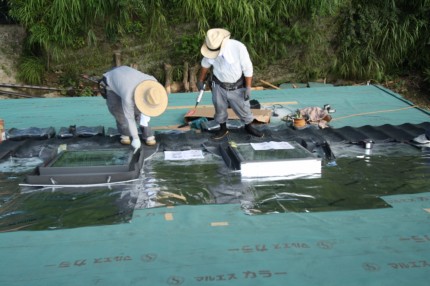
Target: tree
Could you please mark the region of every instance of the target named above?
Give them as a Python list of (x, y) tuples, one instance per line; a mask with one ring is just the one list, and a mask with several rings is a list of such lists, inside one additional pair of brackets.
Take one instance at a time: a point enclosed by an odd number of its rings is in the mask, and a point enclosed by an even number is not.
[(430, 43), (430, 0), (415, 1), (399, 0), (386, 0), (374, 1), (358, 0), (352, 2), (344, 9), (339, 22), (337, 57), (336, 69), (342, 76), (357, 79), (373, 79), (379, 81), (383, 79), (385, 75), (392, 74), (398, 69), (424, 67), (429, 68), (430, 56), (423, 52)]
[(18, 0), (9, 0), (10, 11), (10, 15), (25, 27), (29, 33), (28, 43), (33, 51), (42, 50), (42, 55), (46, 58), (48, 67), (50, 57), (59, 58), (63, 49), (74, 48), (87, 44), (94, 44), (97, 40), (97, 34), (101, 26), (104, 33), (108, 38), (112, 38), (122, 31), (123, 27), (129, 23), (131, 18), (139, 16), (145, 11), (143, 1), (133, 0)]

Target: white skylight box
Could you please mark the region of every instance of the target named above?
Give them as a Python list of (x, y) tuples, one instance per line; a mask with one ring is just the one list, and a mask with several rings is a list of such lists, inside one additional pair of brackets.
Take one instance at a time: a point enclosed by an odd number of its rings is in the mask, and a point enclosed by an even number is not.
[(236, 170), (240, 170), (242, 177), (248, 178), (263, 177), (274, 177), (308, 175), (316, 175), (321, 174), (321, 159), (306, 149), (296, 142), (276, 142), (272, 141), (270, 142), (237, 144), (232, 146), (230, 145), (222, 147), (221, 150), (224, 160), (229, 167)]

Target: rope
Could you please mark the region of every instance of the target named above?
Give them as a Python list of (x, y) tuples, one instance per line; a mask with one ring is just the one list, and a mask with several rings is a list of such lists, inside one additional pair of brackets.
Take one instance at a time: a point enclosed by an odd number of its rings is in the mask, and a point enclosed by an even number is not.
[(417, 105), (413, 105), (408, 107), (403, 108), (387, 110), (383, 110), (370, 112), (359, 113), (357, 114), (353, 114), (345, 116), (334, 118), (330, 121), (334, 121), (342, 119), (347, 118), (358, 116), (361, 116), (371, 114), (384, 113), (388, 112), (392, 112), (404, 110), (418, 107)]

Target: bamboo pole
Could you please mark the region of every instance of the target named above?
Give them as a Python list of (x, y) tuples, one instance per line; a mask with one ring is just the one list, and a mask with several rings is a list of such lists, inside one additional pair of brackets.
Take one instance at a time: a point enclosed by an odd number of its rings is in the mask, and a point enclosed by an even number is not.
[(29, 98), (33, 98), (36, 96), (27, 95), (29, 94), (20, 93), (9, 91), (4, 91), (0, 90), (0, 94), (10, 95)]
[(119, 52), (115, 52), (114, 55), (114, 62), (116, 67), (121, 66), (121, 52), (117, 51)]
[(275, 89), (278, 89), (279, 91), (280, 88), (266, 81), (262, 80), (259, 81), (262, 82), (262, 83), (267, 85)]
[(2, 83), (0, 83), (0, 87), (17, 88), (22, 88), (37, 89), (46, 90), (61, 91), (65, 89), (51, 87), (43, 86), (28, 85), (20, 84)]
[(183, 84), (185, 92), (189, 92), (190, 91), (189, 74), (189, 66), (188, 62), (184, 62), (183, 73)]
[(172, 71), (172, 66), (169, 64), (164, 63), (165, 77), (165, 85), (164, 85), (167, 92), (167, 94), (169, 94), (171, 93), (172, 75), (173, 69)]
[(196, 92), (198, 91), (197, 84), (197, 74), (199, 70), (200, 66), (201, 65), (197, 64), (192, 67), (191, 66), (190, 73), (190, 81), (189, 79), (190, 86), (190, 90), (194, 92)]

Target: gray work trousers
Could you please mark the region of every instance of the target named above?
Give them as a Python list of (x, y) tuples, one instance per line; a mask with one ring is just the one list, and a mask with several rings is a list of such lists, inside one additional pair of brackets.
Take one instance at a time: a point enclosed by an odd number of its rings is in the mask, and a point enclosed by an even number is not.
[(212, 84), (212, 101), (215, 108), (215, 114), (214, 119), (219, 123), (225, 123), (228, 119), (228, 115), (227, 110), (229, 105), (243, 123), (247, 124), (251, 123), (254, 119), (252, 112), (251, 112), (249, 99), (245, 100), (245, 96), (246, 88), (240, 88), (232, 91), (228, 91), (224, 89), (219, 85), (214, 82)]
[[(127, 120), (125, 116), (123, 111), (121, 98), (116, 93), (111, 90), (107, 90), (107, 94), (106, 101), (108, 109), (115, 119), (118, 132), (122, 135), (131, 136)], [(144, 140), (145, 140), (152, 135), (152, 131), (150, 127), (151, 126), (147, 126), (142, 128), (142, 136)], [(134, 117), (136, 122), (139, 122), (141, 114), (139, 110), (135, 107)]]

